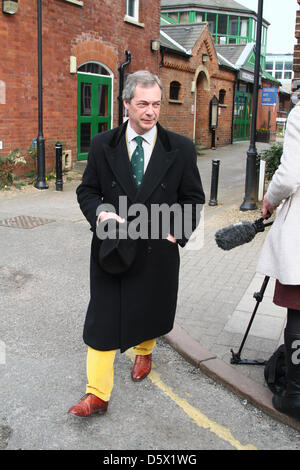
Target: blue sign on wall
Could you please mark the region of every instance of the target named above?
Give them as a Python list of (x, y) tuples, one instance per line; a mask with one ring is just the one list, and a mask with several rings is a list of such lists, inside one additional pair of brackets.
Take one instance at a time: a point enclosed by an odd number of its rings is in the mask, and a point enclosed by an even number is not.
[(263, 88), (262, 91), (262, 106), (271, 106), (276, 105), (277, 101), (277, 92), (278, 92), (277, 88)]

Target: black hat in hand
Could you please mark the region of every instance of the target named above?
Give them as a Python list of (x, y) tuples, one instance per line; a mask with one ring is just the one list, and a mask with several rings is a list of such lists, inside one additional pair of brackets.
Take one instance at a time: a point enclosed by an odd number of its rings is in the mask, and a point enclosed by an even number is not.
[[(105, 221), (98, 224), (97, 233), (102, 229), (101, 234), (105, 230), (106, 236), (102, 242), (99, 251), (99, 263), (103, 270), (110, 274), (117, 275), (124, 273), (131, 267), (135, 259), (137, 250), (137, 241), (129, 237), (128, 232), (128, 222), (121, 223), (114, 221), (109, 224)], [(104, 227), (104, 225), (108, 226)]]

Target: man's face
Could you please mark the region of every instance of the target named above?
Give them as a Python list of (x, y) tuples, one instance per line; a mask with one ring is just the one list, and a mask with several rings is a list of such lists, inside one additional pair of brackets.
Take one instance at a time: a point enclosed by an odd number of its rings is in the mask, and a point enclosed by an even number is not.
[(130, 102), (124, 100), (124, 105), (128, 112), (130, 122), (131, 126), (137, 134), (141, 135), (152, 129), (158, 121), (159, 117), (161, 102), (161, 88), (156, 84), (152, 87), (146, 88), (139, 85), (136, 86), (135, 93)]

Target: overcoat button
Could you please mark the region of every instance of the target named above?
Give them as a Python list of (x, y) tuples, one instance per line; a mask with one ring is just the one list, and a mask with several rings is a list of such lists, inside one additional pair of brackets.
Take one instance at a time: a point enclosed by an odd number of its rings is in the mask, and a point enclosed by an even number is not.
[(150, 246), (148, 246), (148, 253), (151, 254), (152, 252), (152, 247)]
[(166, 184), (165, 183), (161, 183), (161, 187), (164, 191), (166, 188)]
[(116, 187), (116, 183), (117, 185), (116, 181), (112, 181), (111, 187), (113, 188)]

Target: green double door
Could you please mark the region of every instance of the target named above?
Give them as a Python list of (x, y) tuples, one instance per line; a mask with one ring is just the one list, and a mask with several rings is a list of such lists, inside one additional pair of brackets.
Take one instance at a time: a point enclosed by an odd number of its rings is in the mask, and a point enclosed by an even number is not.
[(92, 137), (98, 133), (111, 129), (111, 106), (112, 84), (112, 78), (88, 74), (78, 73), (77, 109), (77, 160), (86, 160), (88, 155)]
[(252, 101), (252, 95), (249, 93), (237, 91), (235, 96), (234, 117), (234, 128), (233, 141), (245, 140), (250, 140), (251, 123)]

